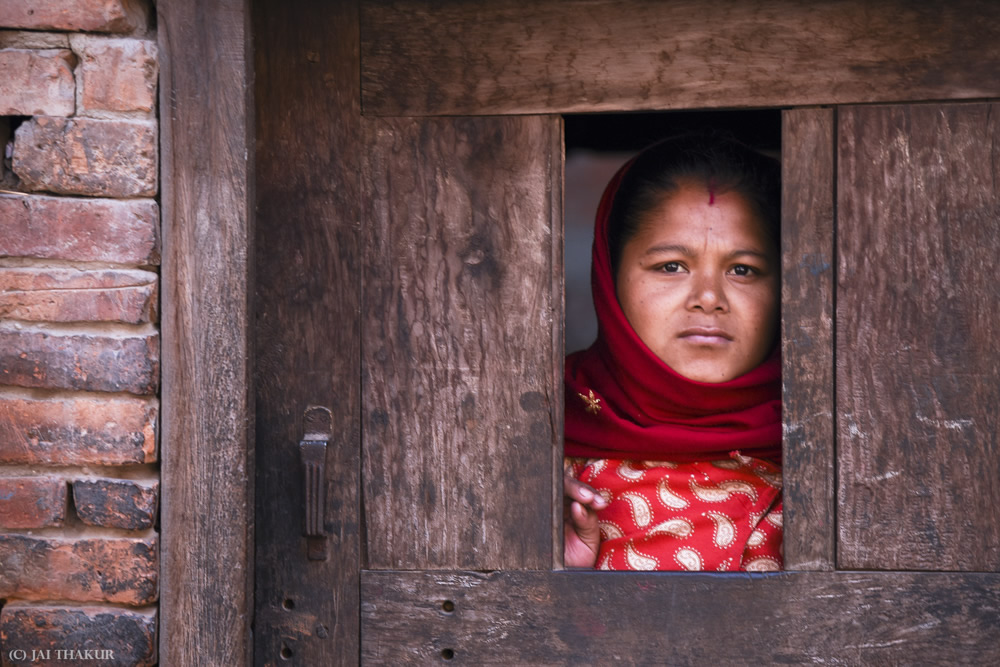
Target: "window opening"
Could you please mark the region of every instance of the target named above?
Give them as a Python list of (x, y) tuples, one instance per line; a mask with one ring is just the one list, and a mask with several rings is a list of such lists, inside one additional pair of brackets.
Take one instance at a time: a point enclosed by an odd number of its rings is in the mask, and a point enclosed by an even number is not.
[[(629, 174), (686, 173), (704, 174), (688, 185), (681, 181), (666, 199), (659, 190), (622, 186), (612, 220), (640, 220), (615, 249), (615, 233), (609, 232), (611, 267), (603, 269), (599, 283), (616, 291), (620, 313), (604, 308), (605, 343), (622, 347), (622, 356), (586, 353), (572, 362), (579, 373), (568, 380), (566, 425), (567, 493), (580, 501), (570, 505), (570, 522), (582, 520), (586, 504), (597, 510), (588, 540), (566, 531), (566, 566), (643, 570), (771, 570), (780, 568), (781, 524), (780, 466), (781, 426), (772, 407), (780, 400), (780, 358), (772, 354), (780, 329), (780, 242), (776, 234), (779, 216), (780, 166), (740, 147), (712, 141), (710, 152), (698, 141), (679, 153), (662, 152), (651, 162), (649, 153)], [(657, 140), (707, 130), (728, 135), (757, 152), (780, 160), (781, 110), (728, 111), (574, 115), (565, 117), (565, 228), (566, 354), (590, 347), (598, 332), (591, 292), (591, 256), (595, 216), (605, 186), (624, 163)], [(726, 382), (751, 373), (760, 379), (749, 409), (762, 419), (751, 436), (730, 416), (746, 408), (747, 389), (704, 390), (704, 383)], [(688, 417), (703, 408), (719, 422), (712, 434)], [(723, 156), (678, 167), (674, 155)], [(618, 216), (620, 201), (640, 202), (633, 218)], [(703, 331), (679, 333), (695, 314)], [(658, 450), (658, 443), (669, 441), (686, 445)], [(698, 303), (678, 306), (682, 292)], [(725, 238), (724, 242), (701, 244), (702, 238)], [(651, 352), (670, 367), (661, 369)], [(600, 545), (592, 543), (599, 524)], [(721, 177), (718, 193), (711, 182)]]

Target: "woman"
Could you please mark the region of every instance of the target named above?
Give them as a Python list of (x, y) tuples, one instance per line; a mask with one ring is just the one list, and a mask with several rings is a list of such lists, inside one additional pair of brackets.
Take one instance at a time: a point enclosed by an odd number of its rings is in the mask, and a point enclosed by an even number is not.
[(599, 324), (598, 339), (589, 349), (566, 357), (566, 482), (565, 561), (567, 566), (649, 570), (776, 570), (781, 568), (780, 363), (777, 341), (780, 297), (779, 216), (779, 165), (734, 140), (701, 135), (666, 140), (646, 150), (623, 167), (607, 187), (597, 214), (591, 278)]

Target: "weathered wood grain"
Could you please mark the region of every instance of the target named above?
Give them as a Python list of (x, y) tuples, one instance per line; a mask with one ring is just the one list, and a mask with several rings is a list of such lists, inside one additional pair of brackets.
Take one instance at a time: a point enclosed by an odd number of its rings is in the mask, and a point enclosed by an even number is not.
[[(254, 4), (257, 148), (256, 315), (256, 587), (255, 664), (278, 664), (285, 660), (304, 665), (357, 665), (359, 653), (358, 573), (360, 566), (359, 476), (360, 468), (360, 304), (361, 262), (359, 218), (360, 102), (356, 3), (300, 1)], [(298, 443), (313, 428), (303, 423), (305, 410), (313, 404), (331, 410), (333, 427), (326, 453), (325, 510), (322, 519), (328, 537), (311, 539), (324, 543), (327, 560), (308, 560), (304, 529), (305, 495)]]
[(838, 566), (844, 568), (1000, 571), (1000, 530), (996, 510), (1000, 503), (1000, 321), (997, 317), (1000, 301), (996, 269), (1000, 243), (997, 227), (1000, 211), (997, 165), (1000, 161), (1000, 104), (971, 104), (847, 108), (839, 111), (838, 192), (837, 378), (839, 513)]
[(553, 563), (553, 453), (558, 437), (553, 420), (560, 394), (552, 369), (562, 361), (553, 330), (561, 320), (561, 299), (554, 294), (553, 244), (561, 244), (561, 212), (554, 209), (553, 183), (561, 181), (562, 164), (553, 147), (562, 130), (555, 116), (424, 120), (390, 119), (365, 122), (366, 150), (362, 174), (365, 231), (363, 305), (363, 477), (368, 563), (371, 568), (550, 568)]
[(998, 97), (1000, 92), (1000, 5), (990, 0), (958, 0), (947, 3), (916, 3), (905, 0), (818, 2), (798, 0), (682, 0), (663, 2), (609, 0), (477, 1), (390, 0), (365, 2), (362, 7), (362, 103), (366, 115), (412, 115), (591, 112), (595, 111), (805, 105), (929, 99)]
[(833, 570), (835, 559), (834, 459), (833, 259), (834, 241), (834, 110), (814, 108), (784, 111), (782, 118), (782, 172), (783, 191), (782, 214), (782, 331), (784, 450), (783, 459), (784, 501), (784, 554), (786, 570)]
[(251, 660), (253, 506), (252, 483), (252, 398), (250, 394), (249, 269), (252, 227), (252, 113), (247, 92), (253, 78), (248, 25), (248, 1), (236, 0), (202, 3), (192, 0), (174, 0), (157, 4), (157, 30), (160, 59), (163, 253), (162, 276), (162, 474), (159, 657), (161, 664), (249, 664)]
[(996, 664), (1000, 659), (1000, 647), (995, 637), (1000, 620), (1000, 574), (805, 572), (768, 575), (717, 575), (523, 571), (487, 573), (362, 572), (362, 657), (365, 664), (426, 664), (450, 655), (449, 664), (559, 665), (574, 664), (686, 665), (723, 664)]

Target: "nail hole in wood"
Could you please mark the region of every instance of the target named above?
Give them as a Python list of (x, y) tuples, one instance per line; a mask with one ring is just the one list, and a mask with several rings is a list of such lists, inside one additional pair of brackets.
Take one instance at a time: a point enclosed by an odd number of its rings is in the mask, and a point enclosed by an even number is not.
[(287, 610), (292, 610), (295, 606), (294, 600), (289, 598), (284, 600), (282, 604), (283, 608)]
[(447, 613), (452, 613), (455, 609), (455, 605), (453, 601), (449, 600), (445, 600), (442, 604), (442, 610)]
[(444, 660), (449, 660), (453, 659), (454, 655), (454, 649), (446, 648), (441, 651), (441, 655)]
[(292, 658), (293, 654), (292, 650), (285, 644), (282, 645), (280, 652), (280, 657), (284, 660), (288, 660)]

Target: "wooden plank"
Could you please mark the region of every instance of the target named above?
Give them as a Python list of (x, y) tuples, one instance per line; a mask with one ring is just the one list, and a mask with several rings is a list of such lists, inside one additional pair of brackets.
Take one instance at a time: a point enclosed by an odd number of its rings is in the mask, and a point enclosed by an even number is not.
[(561, 243), (552, 189), (561, 178), (561, 161), (552, 148), (562, 129), (554, 116), (423, 120), (390, 119), (365, 122), (367, 152), (363, 164), (365, 238), (363, 304), (363, 476), (368, 562), (371, 568), (548, 568), (553, 565), (552, 486), (553, 449), (559, 436), (552, 420), (562, 393), (552, 371), (562, 350), (553, 349), (553, 330), (561, 319), (561, 300), (553, 296), (553, 243)]
[(190, 0), (173, 0), (156, 4), (160, 78), (163, 249), (162, 278), (162, 471), (159, 657), (161, 664), (248, 664), (251, 660), (253, 504), (252, 487), (252, 400), (249, 381), (250, 349), (248, 293), (252, 219), (252, 132), (248, 88), (252, 78), (247, 0), (222, 0), (208, 4)]
[(784, 450), (783, 461), (784, 497), (784, 554), (786, 570), (831, 570), (835, 568), (834, 447), (833, 275), (834, 213), (834, 110), (813, 108), (783, 111), (782, 120), (782, 172), (783, 188), (782, 217), (782, 329)]
[(1000, 92), (1000, 5), (990, 0), (958, 0), (947, 3), (914, 3), (906, 0), (818, 2), (795, 0), (736, 0), (651, 2), (614, 0), (480, 1), (397, 0), (364, 2), (362, 9), (362, 103), (366, 115), (414, 115), (591, 112), (595, 111), (829, 104), (929, 99), (998, 97)]
[(449, 664), (563, 665), (568, 664), (802, 664), (818, 662), (838, 664), (998, 664), (1000, 654), (995, 632), (1000, 623), (1000, 574), (806, 572), (765, 575), (735, 574), (551, 572), (385, 572), (362, 572), (362, 661), (366, 664), (426, 664), (450, 656)]
[[(255, 656), (256, 664), (277, 664), (285, 660), (311, 665), (357, 665), (359, 653), (359, 606), (360, 340), (360, 106), (357, 4), (299, 0), (280, 3), (255, 3), (253, 20), (256, 45), (257, 196), (256, 277), (257, 518)], [(304, 535), (304, 485), (297, 444), (312, 427), (304, 423), (303, 414), (311, 404), (329, 408), (334, 426), (326, 455), (324, 539), (327, 560), (309, 560)]]
[(997, 232), (1000, 201), (995, 167), (1000, 161), (1000, 104), (971, 104), (849, 108), (839, 114), (837, 356), (839, 517), (838, 565), (843, 568), (1000, 571), (1000, 527), (994, 510), (1000, 503), (1000, 420), (996, 407), (1000, 402), (1000, 327), (996, 315), (1000, 301), (995, 271), (1000, 242)]

